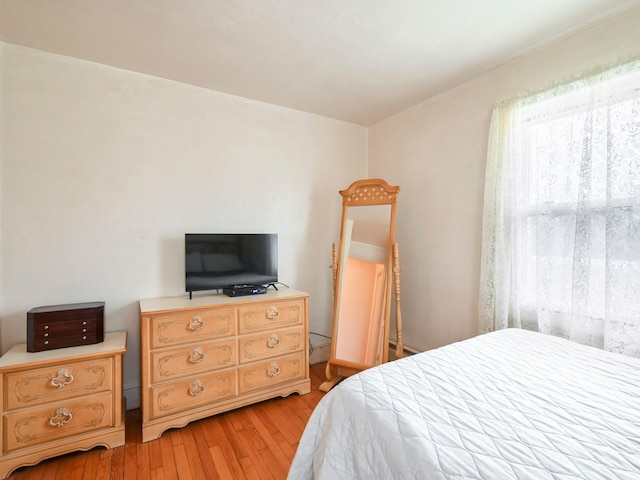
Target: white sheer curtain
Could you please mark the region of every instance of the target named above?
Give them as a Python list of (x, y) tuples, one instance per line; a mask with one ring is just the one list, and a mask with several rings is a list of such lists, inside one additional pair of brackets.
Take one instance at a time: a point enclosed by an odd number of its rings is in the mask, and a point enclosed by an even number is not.
[(505, 102), (496, 107), (492, 115), (486, 172), (480, 299), (480, 330), (484, 332), (507, 327), (530, 328), (608, 350), (640, 357), (640, 61), (634, 61), (541, 93)]

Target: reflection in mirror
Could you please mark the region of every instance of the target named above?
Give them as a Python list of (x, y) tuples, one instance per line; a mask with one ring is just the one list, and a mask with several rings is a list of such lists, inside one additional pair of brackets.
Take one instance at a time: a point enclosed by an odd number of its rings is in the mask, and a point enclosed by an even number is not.
[[(343, 198), (341, 233), (339, 246), (333, 248), (334, 292), (334, 314), (331, 353), (326, 369), (327, 381), (320, 386), (320, 390), (327, 391), (343, 377), (387, 361), (388, 355), (389, 331), (392, 281), (396, 283), (396, 319), (400, 318), (399, 311), (399, 277), (398, 250), (395, 241), (395, 205), (399, 187), (391, 187), (382, 179), (368, 179), (355, 182), (347, 189), (339, 192)], [(401, 328), (396, 325), (396, 331), (401, 335)]]
[(384, 284), (385, 268), (384, 264), (360, 260), (355, 258), (348, 258), (347, 263), (346, 281), (342, 291), (343, 296), (340, 307), (339, 318), (346, 320), (338, 323), (338, 338), (343, 339), (336, 344), (335, 359), (361, 364), (365, 366), (372, 366), (381, 362), (379, 351), (382, 340), (381, 336), (382, 330), (380, 321), (371, 321), (382, 317), (384, 302)]
[(384, 340), (385, 288), (389, 268), (388, 264), (389, 254), (388, 249), (391, 205), (378, 205), (365, 208), (350, 208), (347, 216), (341, 254), (341, 273), (338, 311), (336, 316), (337, 332), (335, 343), (335, 359), (339, 361), (352, 362), (368, 368), (383, 362), (381, 354)]

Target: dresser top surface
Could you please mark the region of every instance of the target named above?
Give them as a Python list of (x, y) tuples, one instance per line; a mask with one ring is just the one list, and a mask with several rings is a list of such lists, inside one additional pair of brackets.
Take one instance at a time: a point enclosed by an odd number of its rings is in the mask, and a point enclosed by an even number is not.
[(166, 297), (146, 299), (139, 301), (140, 309), (141, 313), (155, 313), (165, 311), (190, 309), (210, 307), (222, 305), (233, 306), (238, 306), (244, 304), (254, 304), (257, 302), (267, 302), (275, 300), (282, 300), (309, 297), (308, 293), (288, 288), (284, 288), (279, 290), (270, 290), (265, 294), (231, 297), (223, 294), (195, 295), (190, 299), (188, 294), (174, 297)]
[(93, 356), (99, 356), (107, 354), (124, 353), (126, 349), (127, 331), (119, 331), (105, 333), (104, 341), (96, 344), (68, 347), (38, 352), (27, 352), (25, 343), (15, 345), (0, 358), (0, 369), (11, 367), (18, 367), (22, 365), (43, 364), (53, 363), (62, 360), (71, 360), (75, 358), (81, 359)]

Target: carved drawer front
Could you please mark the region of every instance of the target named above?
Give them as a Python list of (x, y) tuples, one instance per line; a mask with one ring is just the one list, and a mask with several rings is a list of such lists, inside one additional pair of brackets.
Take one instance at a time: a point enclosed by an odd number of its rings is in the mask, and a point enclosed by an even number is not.
[(152, 382), (156, 383), (176, 379), (181, 377), (224, 368), (236, 365), (236, 339), (232, 338), (227, 340), (196, 343), (186, 346), (152, 352), (151, 356), (152, 374)]
[(111, 358), (104, 358), (91, 361), (65, 364), (6, 374), (5, 404), (8, 410), (24, 407), (30, 407), (95, 393), (112, 390), (113, 367)]
[(236, 309), (217, 310), (188, 311), (179, 313), (155, 316), (151, 318), (151, 344), (152, 348), (175, 345), (201, 339), (215, 338), (236, 335)]
[(199, 406), (233, 397), (237, 394), (236, 370), (232, 369), (222, 372), (192, 377), (151, 388), (151, 417), (156, 418), (182, 411), (189, 410)]
[(245, 363), (297, 352), (303, 350), (305, 345), (304, 327), (297, 327), (295, 328), (275, 331), (271, 331), (239, 338), (239, 345), (240, 363)]
[(5, 453), (14, 450), (84, 433), (106, 427), (113, 426), (112, 397), (110, 392), (73, 401), (61, 401), (49, 406), (23, 410), (6, 414), (4, 418), (4, 423), (6, 440), (5, 445)]
[(297, 354), (273, 359), (239, 368), (239, 389), (240, 393), (245, 393), (273, 386), (293, 380), (304, 378), (305, 374), (304, 353)]
[(249, 306), (239, 308), (239, 333), (243, 334), (248, 333), (298, 325), (303, 325), (304, 319), (304, 307), (302, 301), (285, 302), (263, 303), (259, 305)]

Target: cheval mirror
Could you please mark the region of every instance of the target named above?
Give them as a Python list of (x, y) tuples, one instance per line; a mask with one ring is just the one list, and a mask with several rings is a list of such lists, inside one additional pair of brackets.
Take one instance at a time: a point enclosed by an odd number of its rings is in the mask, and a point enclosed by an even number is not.
[(333, 244), (332, 261), (334, 292), (334, 305), (331, 350), (326, 369), (326, 381), (320, 385), (320, 390), (327, 392), (343, 378), (388, 361), (392, 287), (395, 281), (396, 358), (401, 358), (403, 349), (400, 305), (399, 260), (398, 245), (395, 241), (396, 199), (400, 190), (399, 186), (391, 186), (383, 179), (365, 179), (354, 182), (345, 190), (338, 191), (343, 198), (341, 227), (339, 245)]

